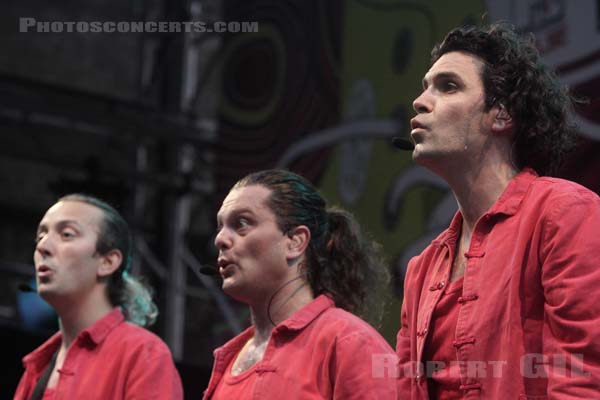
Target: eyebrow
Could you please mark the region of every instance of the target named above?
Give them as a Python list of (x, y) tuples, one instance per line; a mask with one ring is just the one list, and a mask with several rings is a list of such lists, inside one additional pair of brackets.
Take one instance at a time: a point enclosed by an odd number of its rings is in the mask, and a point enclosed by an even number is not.
[[(448, 71), (450, 72), (440, 72), (435, 74), (431, 79), (433, 81), (446, 80), (450, 79), (454, 80), (458, 80), (460, 83), (464, 83), (463, 82), (459, 75), (453, 72)], [(428, 82), (426, 78), (427, 78), (427, 76), (423, 78), (422, 83), (423, 88), (426, 88)]]
[[(229, 214), (228, 217), (232, 217), (238, 216), (241, 214), (248, 213), (252, 215), (254, 215), (254, 214), (250, 208), (244, 207), (243, 208), (237, 209), (232, 210)], [(218, 212), (217, 217), (217, 223), (219, 224), (222, 219), (222, 214)]]
[[(83, 228), (81, 224), (75, 220), (61, 220), (56, 223), (56, 226), (60, 229), (61, 229), (68, 225), (74, 225), (79, 229)], [(41, 223), (39, 224), (37, 231), (38, 233), (48, 229), (47, 224)]]

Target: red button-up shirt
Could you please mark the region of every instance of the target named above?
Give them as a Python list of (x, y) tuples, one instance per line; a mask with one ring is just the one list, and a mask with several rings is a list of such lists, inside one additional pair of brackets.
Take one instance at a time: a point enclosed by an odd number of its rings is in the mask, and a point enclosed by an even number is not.
[[(329, 297), (321, 295), (276, 327), (273, 331), (263, 357), (249, 372), (254, 374), (252, 390), (241, 390), (233, 396), (235, 387), (228, 387), (230, 398), (238, 400), (251, 399), (294, 399), (309, 400), (313, 399), (366, 400), (397, 400), (397, 380), (390, 365), (395, 366), (396, 358), (394, 352), (384, 339), (368, 324), (352, 314), (336, 307)], [(249, 328), (214, 352), (215, 360), (211, 378), (204, 396), (205, 400), (217, 397), (215, 391), (226, 372), (230, 373), (228, 368), (244, 345), (253, 335), (253, 329)]]
[(463, 277), (445, 286), (443, 293), (432, 314), (429, 331), (425, 343), (422, 357), (425, 362), (430, 362), (428, 388), (430, 400), (448, 400), (462, 397), (460, 387), (461, 383), (459, 366), (456, 362), (456, 350), (452, 344), (454, 340), (460, 305), (458, 301), (462, 297), (463, 287)]
[[(59, 374), (58, 382), (54, 388), (54, 400), (90, 399), (107, 400), (132, 399), (149, 400), (156, 399), (175, 400), (183, 398), (181, 382), (168, 348), (161, 339), (147, 330), (124, 321), (123, 315), (118, 307), (111, 312), (80, 333), (69, 348), (62, 367), (58, 370)], [(58, 349), (61, 343), (61, 336), (58, 332), (42, 345), (23, 359), (25, 371), (14, 396), (14, 400), (28, 400), (37, 381), (47, 366), (52, 356)]]
[[(466, 399), (592, 399), (600, 398), (600, 200), (596, 194), (574, 183), (554, 178), (540, 177), (527, 168), (512, 180), (496, 203), (481, 217), (474, 228), (466, 258), (463, 289), (453, 345), (460, 373), (462, 397)], [(450, 226), (419, 255), (410, 261), (405, 282), (405, 294), (397, 343), (397, 351), (400, 363), (400, 396), (415, 399), (428, 399), (426, 376), (433, 366), (423, 362), (423, 346), (429, 334), (431, 316), (449, 280), (452, 261), (462, 222), (462, 215), (457, 212)]]

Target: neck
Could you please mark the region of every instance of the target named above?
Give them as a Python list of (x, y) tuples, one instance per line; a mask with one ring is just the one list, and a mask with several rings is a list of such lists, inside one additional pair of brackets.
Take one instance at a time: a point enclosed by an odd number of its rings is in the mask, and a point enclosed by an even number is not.
[(69, 299), (61, 299), (62, 301), (54, 301), (52, 305), (55, 309), (59, 317), (59, 323), (62, 340), (61, 346), (66, 350), (76, 338), (79, 333), (85, 329), (91, 326), (97, 321), (112, 311), (113, 307), (110, 303), (104, 291), (100, 291), (92, 290), (85, 298)]
[(272, 297), (256, 304), (250, 304), (251, 318), (254, 331), (254, 341), (259, 343), (268, 340), (275, 326), (292, 316), (292, 315), (315, 299), (309, 284), (303, 278), (292, 278), (285, 283)]
[(511, 181), (518, 172), (511, 164), (504, 163), (483, 166), (478, 169), (471, 169), (447, 178), (447, 180), (454, 194), (463, 218), (463, 233), (470, 234), (479, 218), (496, 202)]
[(430, 169), (442, 177), (449, 185), (456, 199), (463, 218), (463, 227), (462, 232), (470, 237), (470, 233), (478, 220), (498, 199), (514, 176), (519, 172), (511, 158), (512, 144), (512, 136), (506, 136), (490, 134), (479, 136), (482, 140), (471, 140), (469, 147), (465, 146), (464, 154), (456, 153), (451, 156), (443, 158), (443, 162), (429, 165)]

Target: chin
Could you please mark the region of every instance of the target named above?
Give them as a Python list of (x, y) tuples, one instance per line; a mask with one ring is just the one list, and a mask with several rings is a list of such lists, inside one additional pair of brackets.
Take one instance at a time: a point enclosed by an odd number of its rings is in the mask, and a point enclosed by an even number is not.
[(37, 284), (36, 282), (37, 293), (41, 296), (43, 296), (49, 294), (53, 292), (52, 288), (47, 284), (38, 282)]
[(246, 304), (250, 304), (253, 303), (253, 296), (246, 290), (242, 287), (238, 285), (233, 284), (228, 284), (224, 281), (222, 288), (224, 293), (235, 301)]
[(237, 292), (235, 282), (231, 281), (231, 278), (225, 278), (222, 283), (222, 289), (224, 293), (231, 297), (235, 298)]
[(415, 147), (415, 151), (414, 149), (412, 155), (412, 160), (416, 163), (423, 166), (427, 166), (428, 164), (428, 160), (432, 159), (430, 158), (432, 157), (428, 157), (427, 153), (422, 150), (424, 149), (417, 147)]
[(437, 166), (438, 167), (446, 163), (451, 155), (431, 150), (424, 148), (422, 144), (418, 144), (412, 154), (412, 158), (414, 162), (420, 165), (428, 168), (433, 169)]
[(225, 291), (225, 294), (235, 301), (241, 303), (246, 304), (250, 304), (251, 302), (249, 298), (243, 294), (239, 292), (235, 291), (231, 290), (233, 291)]
[(419, 154), (417, 150), (413, 150), (412, 155), (412, 160), (417, 163), (419, 162)]
[(40, 297), (49, 304), (51, 305), (53, 304), (53, 300), (59, 297), (55, 290), (52, 289), (47, 287), (38, 287), (37, 292)]

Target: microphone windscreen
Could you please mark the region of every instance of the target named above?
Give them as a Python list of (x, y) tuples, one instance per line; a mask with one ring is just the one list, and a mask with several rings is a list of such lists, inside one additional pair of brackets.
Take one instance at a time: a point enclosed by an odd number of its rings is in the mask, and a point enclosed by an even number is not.
[(205, 265), (204, 265), (200, 267), (199, 272), (205, 275), (212, 276), (220, 275), (216, 267)]
[(392, 144), (397, 148), (404, 150), (412, 151), (415, 148), (413, 143), (409, 140), (403, 137), (396, 137), (392, 138)]
[(24, 282), (20, 282), (18, 285), (18, 287), (19, 291), (24, 292), (35, 292), (37, 291), (28, 284), (29, 283)]

